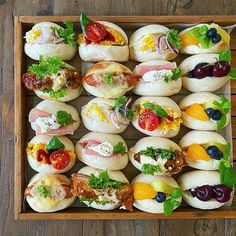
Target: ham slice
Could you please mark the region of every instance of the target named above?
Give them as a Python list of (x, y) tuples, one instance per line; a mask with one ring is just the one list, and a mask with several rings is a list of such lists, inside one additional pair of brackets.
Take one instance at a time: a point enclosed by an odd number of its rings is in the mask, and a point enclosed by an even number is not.
[(41, 132), (41, 128), (37, 125), (36, 126), (36, 135), (46, 134), (47, 135), (59, 135), (57, 136), (70, 134), (73, 135), (74, 133), (74, 129), (73, 125), (61, 126), (57, 129), (53, 129), (49, 131), (45, 132)]
[(121, 157), (121, 154), (115, 154), (108, 157), (109, 156), (104, 156), (95, 151), (88, 148), (90, 146), (96, 144), (94, 145), (98, 145), (102, 143), (103, 142), (100, 142), (96, 140), (87, 140), (82, 143), (83, 147), (84, 147), (83, 152), (88, 155), (93, 155), (102, 157), (107, 158), (117, 158)]
[(35, 122), (35, 120), (39, 117), (50, 117), (51, 115), (50, 113), (40, 110), (36, 108), (34, 108), (30, 111), (29, 116), (29, 122)]
[(159, 65), (145, 65), (147, 66), (141, 65), (137, 65), (135, 69), (136, 69), (137, 73), (142, 76), (146, 73), (153, 70), (159, 71), (160, 70), (171, 70), (176, 68), (176, 64), (175, 62), (171, 63), (170, 62), (165, 64)]

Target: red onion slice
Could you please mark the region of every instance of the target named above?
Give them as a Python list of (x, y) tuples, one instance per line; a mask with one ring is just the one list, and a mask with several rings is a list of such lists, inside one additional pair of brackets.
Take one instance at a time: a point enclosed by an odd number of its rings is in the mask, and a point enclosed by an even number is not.
[(117, 119), (116, 114), (113, 110), (111, 113), (110, 111), (109, 117), (114, 127), (116, 127), (118, 130), (120, 128), (116, 120), (114, 119)]

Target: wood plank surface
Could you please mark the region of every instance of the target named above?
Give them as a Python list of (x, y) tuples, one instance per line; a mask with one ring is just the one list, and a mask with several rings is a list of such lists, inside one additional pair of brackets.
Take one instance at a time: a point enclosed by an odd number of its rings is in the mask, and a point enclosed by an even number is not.
[[(2, 191), (0, 191), (0, 210), (1, 214), (0, 223), (0, 235), (21, 235), (25, 236), (30, 235), (115, 235), (228, 235), (236, 235), (236, 220), (231, 219), (207, 220), (135, 220), (120, 220), (122, 221), (109, 220), (89, 221), (85, 220), (69, 221), (71, 220), (59, 221), (46, 221), (42, 220), (32, 221), (13, 221), (13, 164), (14, 150), (13, 123), (13, 104), (14, 100), (13, 91), (13, 16), (18, 15), (78, 15), (81, 10), (90, 15), (194, 15), (229, 15), (236, 14), (236, 0), (165, 0), (138, 0), (134, 1), (128, 0), (102, 0), (98, 1), (94, 0), (78, 0), (74, 1), (48, 0), (2, 0), (0, 3), (0, 48), (1, 52), (0, 57), (1, 68), (0, 81), (0, 85), (1, 99), (0, 103), (1, 111), (0, 121), (1, 125), (1, 135), (0, 142), (1, 146), (0, 165), (0, 184)], [(234, 146), (236, 146), (236, 118), (233, 118), (233, 126)], [(236, 80), (233, 84), (232, 92), (236, 94)], [(232, 115), (236, 116), (236, 109), (234, 104), (233, 106)], [(233, 95), (232, 101), (236, 100)]]

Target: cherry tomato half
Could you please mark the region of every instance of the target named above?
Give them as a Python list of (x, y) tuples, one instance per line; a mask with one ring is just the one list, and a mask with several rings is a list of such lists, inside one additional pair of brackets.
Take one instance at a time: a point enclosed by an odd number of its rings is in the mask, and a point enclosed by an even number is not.
[(87, 24), (85, 29), (87, 38), (91, 41), (94, 42), (98, 42), (104, 39), (107, 33), (107, 32), (104, 26), (101, 24), (97, 22), (92, 22), (88, 24)]
[(50, 156), (50, 160), (51, 162), (53, 167), (58, 170), (61, 170), (68, 166), (68, 165), (70, 161), (70, 157), (68, 153), (69, 152), (67, 152), (63, 150), (59, 150), (52, 152)]
[(157, 129), (157, 128), (159, 124), (159, 120), (157, 116), (153, 113), (154, 112), (148, 109), (147, 109), (139, 116), (138, 121), (138, 123), (140, 127), (141, 128), (145, 130), (152, 131), (156, 129)]

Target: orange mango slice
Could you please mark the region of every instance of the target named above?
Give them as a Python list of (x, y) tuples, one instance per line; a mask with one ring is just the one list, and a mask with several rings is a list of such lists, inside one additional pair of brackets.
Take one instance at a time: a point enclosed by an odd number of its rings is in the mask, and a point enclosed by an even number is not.
[(207, 161), (211, 160), (211, 158), (207, 153), (206, 151), (201, 145), (197, 144), (191, 144), (188, 148), (187, 153), (187, 157), (192, 159), (196, 161), (198, 160), (202, 160)]
[(207, 114), (205, 112), (203, 107), (201, 106), (203, 105), (197, 104), (193, 104), (187, 108), (185, 112), (190, 116), (198, 120), (205, 121), (209, 120), (209, 118)]
[(156, 197), (157, 195), (157, 193), (151, 185), (146, 183), (141, 182), (138, 182), (134, 183), (133, 187), (134, 199), (137, 200), (151, 199)]
[(198, 44), (198, 40), (188, 34), (188, 32), (185, 32), (185, 33), (181, 35), (180, 40), (183, 46), (193, 45), (197, 45)]

